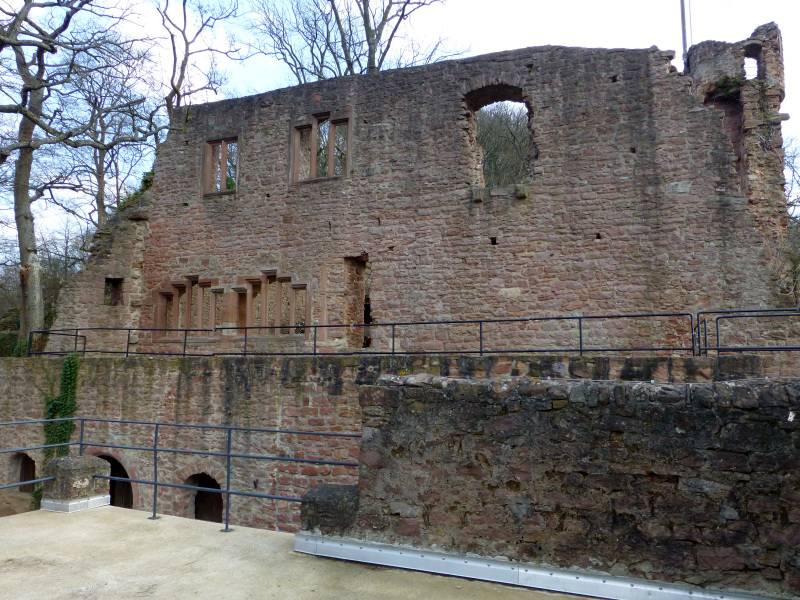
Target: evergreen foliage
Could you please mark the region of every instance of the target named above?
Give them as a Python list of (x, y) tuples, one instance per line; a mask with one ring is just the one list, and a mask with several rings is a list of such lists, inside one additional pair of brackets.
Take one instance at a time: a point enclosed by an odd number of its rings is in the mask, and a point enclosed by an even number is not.
[[(80, 362), (80, 357), (76, 352), (68, 356), (63, 363), (61, 379), (60, 392), (57, 396), (49, 394), (45, 399), (45, 419), (70, 418), (74, 416), (77, 408), (76, 391), (76, 385)], [(45, 445), (68, 443), (75, 429), (75, 421), (44, 422)], [(70, 453), (68, 445), (63, 447), (45, 449), (45, 457), (49, 459), (53, 456), (66, 456)]]

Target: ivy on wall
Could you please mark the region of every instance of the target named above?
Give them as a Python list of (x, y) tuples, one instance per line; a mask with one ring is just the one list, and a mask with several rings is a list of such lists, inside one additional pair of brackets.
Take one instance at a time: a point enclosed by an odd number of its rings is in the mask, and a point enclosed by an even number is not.
[[(72, 353), (65, 360), (62, 367), (60, 390), (58, 395), (48, 395), (45, 399), (45, 419), (69, 418), (74, 416), (77, 408), (76, 391), (76, 385), (80, 362), (79, 354)], [(74, 420), (43, 423), (45, 445), (68, 443), (75, 428)], [(65, 456), (69, 454), (69, 446), (45, 449), (45, 458), (48, 459), (54, 456)]]

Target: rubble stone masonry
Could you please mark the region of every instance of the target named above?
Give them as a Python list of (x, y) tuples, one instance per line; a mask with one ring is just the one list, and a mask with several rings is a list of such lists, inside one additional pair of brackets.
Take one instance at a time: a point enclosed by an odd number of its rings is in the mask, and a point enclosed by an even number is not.
[(797, 597), (800, 591), (800, 384), (795, 380), (686, 384), (682, 385), (588, 381), (558, 382), (528, 379), (472, 380), (413, 375), (405, 377), (383, 376), (376, 386), (361, 387), (362, 431), (359, 510), (356, 524), (346, 535), (363, 539), (571, 568), (767, 595)]

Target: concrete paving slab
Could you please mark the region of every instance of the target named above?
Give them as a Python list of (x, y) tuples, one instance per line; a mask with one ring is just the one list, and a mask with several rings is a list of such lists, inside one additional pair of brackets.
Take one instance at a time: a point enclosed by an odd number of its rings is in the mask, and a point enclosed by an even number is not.
[(235, 526), (233, 533), (220, 533), (220, 524), (166, 516), (152, 522), (146, 513), (113, 507), (103, 507), (70, 514), (39, 511), (0, 518), (0, 599), (18, 600), (105, 599), (154, 598), (176, 600), (202, 598), (308, 600), (416, 600), (463, 600), (491, 598), (495, 600), (563, 600), (578, 597), (501, 585), (313, 557), (293, 552), (294, 535)]

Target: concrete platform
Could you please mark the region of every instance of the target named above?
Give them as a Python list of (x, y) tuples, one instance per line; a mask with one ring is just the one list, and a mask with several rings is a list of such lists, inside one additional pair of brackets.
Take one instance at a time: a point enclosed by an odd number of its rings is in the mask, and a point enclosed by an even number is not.
[(151, 522), (147, 513), (108, 506), (70, 514), (39, 511), (0, 518), (0, 599), (21, 600), (153, 598), (174, 600), (199, 598), (309, 600), (473, 599), (512, 600), (563, 600), (578, 597), (475, 581), (313, 557), (293, 552), (294, 535), (240, 527), (229, 533), (220, 533), (221, 525), (167, 516)]

